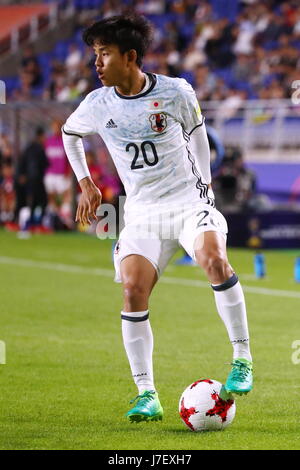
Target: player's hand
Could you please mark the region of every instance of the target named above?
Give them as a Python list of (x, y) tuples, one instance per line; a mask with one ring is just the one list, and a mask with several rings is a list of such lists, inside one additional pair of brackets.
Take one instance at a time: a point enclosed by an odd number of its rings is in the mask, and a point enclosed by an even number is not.
[(75, 221), (80, 223), (84, 225), (87, 224), (91, 224), (91, 219), (97, 220), (96, 212), (101, 203), (102, 197), (101, 192), (89, 177), (83, 179), (79, 182), (82, 192), (77, 209)]

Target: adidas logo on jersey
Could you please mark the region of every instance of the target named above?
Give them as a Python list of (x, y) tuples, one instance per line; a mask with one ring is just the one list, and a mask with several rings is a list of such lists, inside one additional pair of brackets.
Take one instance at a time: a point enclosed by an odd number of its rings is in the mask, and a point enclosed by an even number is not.
[(104, 127), (109, 128), (117, 128), (118, 126), (114, 123), (113, 119), (110, 119), (106, 124), (106, 126)]

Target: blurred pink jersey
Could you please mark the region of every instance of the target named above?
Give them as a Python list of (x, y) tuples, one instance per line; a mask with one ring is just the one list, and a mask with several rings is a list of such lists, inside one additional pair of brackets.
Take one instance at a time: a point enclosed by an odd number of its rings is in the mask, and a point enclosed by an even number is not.
[(47, 157), (49, 161), (49, 165), (47, 169), (46, 174), (65, 175), (67, 167), (67, 158), (64, 149), (62, 138), (61, 136), (51, 136), (46, 139), (45, 144), (45, 149)]

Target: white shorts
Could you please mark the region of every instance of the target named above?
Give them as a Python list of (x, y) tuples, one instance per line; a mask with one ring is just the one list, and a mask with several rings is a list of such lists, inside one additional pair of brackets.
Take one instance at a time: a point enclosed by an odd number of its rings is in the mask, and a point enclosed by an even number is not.
[(130, 255), (135, 254), (140, 255), (149, 260), (156, 269), (158, 277), (162, 274), (168, 263), (179, 247), (183, 247), (190, 256), (195, 260), (195, 251), (202, 248), (203, 238), (198, 235), (207, 231), (215, 231), (221, 233), (226, 238), (228, 230), (226, 221), (223, 215), (215, 208), (210, 205), (201, 203), (197, 203), (189, 206), (181, 206), (180, 210), (177, 205), (175, 210), (170, 211), (157, 206), (146, 206), (142, 212), (125, 217), (125, 226), (121, 233), (114, 251), (115, 282), (121, 282), (120, 266), (123, 259)]
[(45, 186), (47, 193), (56, 193), (61, 194), (63, 193), (70, 188), (71, 184), (70, 179), (63, 175), (58, 174), (54, 174), (48, 173), (50, 174), (46, 174), (44, 180)]

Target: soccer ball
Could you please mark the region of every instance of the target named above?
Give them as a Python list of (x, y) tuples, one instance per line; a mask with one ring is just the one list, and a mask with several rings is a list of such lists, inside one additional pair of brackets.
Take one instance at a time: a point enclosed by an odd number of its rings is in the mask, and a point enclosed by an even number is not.
[[(203, 379), (195, 382), (187, 387), (181, 396), (179, 403), (179, 413), (182, 420), (189, 429), (196, 432), (203, 431), (209, 431), (222, 430), (229, 426), (235, 417), (236, 407), (232, 395), (227, 393), (224, 388), (221, 393), (222, 384), (215, 380)], [(220, 392), (222, 397), (220, 397)]]

